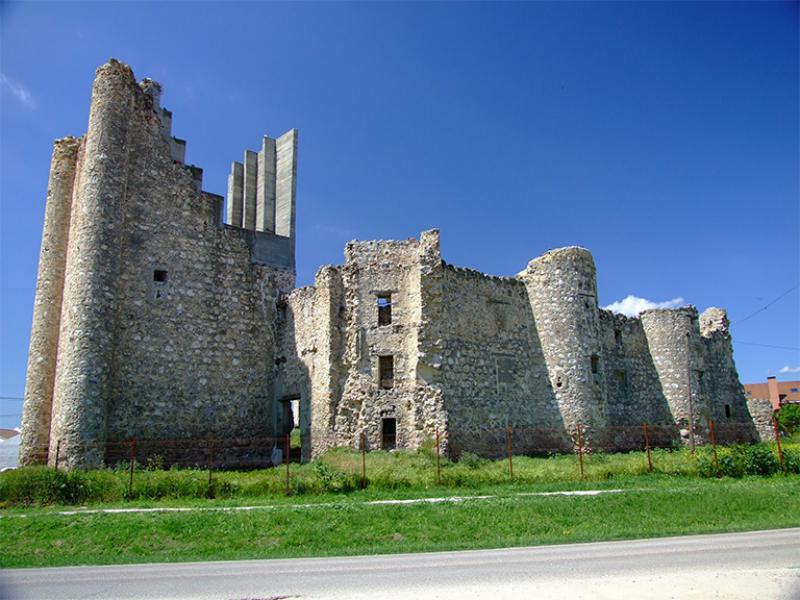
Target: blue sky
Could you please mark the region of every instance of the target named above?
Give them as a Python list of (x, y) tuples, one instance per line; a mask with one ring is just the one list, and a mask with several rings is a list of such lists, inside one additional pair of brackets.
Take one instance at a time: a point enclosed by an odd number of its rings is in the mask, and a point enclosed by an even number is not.
[[(301, 130), (298, 187), (298, 283), (309, 284), (319, 264), (340, 263), (348, 239), (407, 238), (433, 226), (442, 229), (443, 256), (448, 262), (496, 274), (513, 274), (550, 247), (578, 244), (590, 248), (597, 262), (600, 305), (607, 305), (631, 295), (658, 303), (680, 298), (703, 309), (714, 304), (728, 308), (733, 325), (735, 357), (742, 381), (761, 381), (769, 374), (800, 380), (800, 373), (779, 371), (800, 367), (798, 204), (798, 4), (787, 3), (534, 3), (343, 4), (6, 2), (0, 5), (2, 92), (0, 150), (0, 396), (22, 397), (36, 273), (52, 139), (85, 132), (93, 70), (112, 56), (131, 64), (138, 78), (150, 77), (163, 83), (162, 104), (174, 112), (173, 133), (188, 141), (187, 161), (204, 168), (206, 190), (224, 194), (228, 166), (247, 148), (257, 149), (262, 134), (277, 135), (294, 126)], [(0, 427), (19, 423), (20, 401), (0, 401)], [(791, 289), (768, 309), (744, 319)]]

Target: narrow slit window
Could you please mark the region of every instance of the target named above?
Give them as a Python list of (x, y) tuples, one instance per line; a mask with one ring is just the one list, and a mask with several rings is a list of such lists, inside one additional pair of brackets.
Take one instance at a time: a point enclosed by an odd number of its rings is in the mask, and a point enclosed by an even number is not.
[(729, 404), (725, 404), (724, 409), (726, 419), (727, 418), (731, 418), (731, 407)]
[(394, 357), (390, 355), (388, 356), (379, 356), (379, 371), (380, 387), (384, 389), (392, 389), (394, 382)]
[(391, 294), (381, 294), (377, 296), (378, 316), (378, 325), (389, 325), (392, 321), (392, 311)]
[(627, 389), (627, 373), (623, 370), (617, 370), (616, 375), (617, 379), (620, 389), (625, 390)]
[(622, 338), (622, 334), (621, 330), (617, 329), (614, 330), (614, 335), (615, 341), (617, 344), (621, 343)]
[(596, 355), (592, 355), (591, 358), (591, 370), (592, 374), (598, 374), (599, 368), (599, 357)]

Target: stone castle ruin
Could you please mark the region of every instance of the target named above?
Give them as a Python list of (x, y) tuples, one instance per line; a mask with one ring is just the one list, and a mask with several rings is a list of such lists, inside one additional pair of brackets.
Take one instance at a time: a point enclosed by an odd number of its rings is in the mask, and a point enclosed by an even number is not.
[(652, 424), (654, 445), (671, 446), (708, 437), (707, 419), (717, 421), (719, 441), (756, 440), (756, 431), (735, 369), (726, 312), (713, 307), (700, 314), (693, 307), (648, 311), (630, 319), (598, 308), (595, 267), (590, 252), (577, 246), (552, 250), (535, 259), (515, 277), (496, 277), (443, 262), (437, 229), (404, 241), (354, 241), (346, 244), (344, 265), (320, 267), (312, 287), (295, 288), (295, 219), (298, 134), (294, 129), (277, 138), (263, 137), (260, 151), (246, 151), (229, 176), (225, 220), (222, 197), (202, 190), (202, 169), (184, 164), (185, 142), (171, 136), (171, 113), (160, 106), (160, 85), (147, 79), (138, 84), (128, 66), (112, 60), (96, 71), (87, 134), (56, 140), (51, 165), (26, 382), (21, 449), (22, 463), (53, 463), (57, 444), (62, 465), (89, 467), (112, 461), (109, 442), (137, 439), (267, 438), (291, 431), (297, 411), (305, 460), (335, 445), (414, 449), (439, 432), (451, 457), (466, 451), (492, 456), (500, 451), (497, 434), (513, 426), (515, 452), (570, 451), (579, 427), (586, 446), (620, 451), (641, 445), (641, 424)]

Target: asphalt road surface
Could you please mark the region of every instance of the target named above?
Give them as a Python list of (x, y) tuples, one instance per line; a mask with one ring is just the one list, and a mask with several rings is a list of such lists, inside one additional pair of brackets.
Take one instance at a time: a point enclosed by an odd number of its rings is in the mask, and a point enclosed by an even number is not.
[(12, 599), (213, 599), (217, 600), (338, 599), (359, 600), (388, 598), (401, 600), (452, 599), (555, 599), (562, 600), (635, 598), (640, 599), (739, 599), (800, 600), (800, 528), (756, 532), (494, 550), (335, 558), (294, 559), (9, 570), (0, 571), (0, 597)]

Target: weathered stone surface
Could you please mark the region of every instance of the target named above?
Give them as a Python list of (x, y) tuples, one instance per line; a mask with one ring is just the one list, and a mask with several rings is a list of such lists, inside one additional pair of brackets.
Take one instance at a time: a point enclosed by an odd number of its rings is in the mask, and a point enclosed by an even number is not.
[(45, 462), (48, 452), (51, 421), (52, 402), (61, 313), (74, 181), (81, 141), (71, 137), (55, 141), (52, 156), (38, 273), (27, 373), (22, 432), (20, 443), (20, 454), (23, 464)]
[(773, 423), (773, 417), (774, 413), (772, 403), (767, 399), (752, 398), (747, 400), (747, 407), (748, 411), (751, 416), (760, 441), (765, 441), (767, 442), (775, 440), (775, 435)]
[(321, 267), (312, 286), (294, 289), (297, 130), (263, 140), (261, 151), (245, 153), (245, 166), (235, 162), (229, 179), (227, 223), (222, 222), (222, 198), (199, 190), (202, 171), (177, 159), (169, 112), (160, 107), (160, 85), (148, 80), (137, 84), (129, 67), (113, 61), (97, 70), (87, 136), (57, 142), (52, 163), (27, 379), (22, 462), (43, 462), (59, 445), (61, 465), (93, 466), (125, 456), (107, 443), (136, 438), (184, 463), (203, 460), (205, 445), (179, 456), (172, 440), (236, 437), (235, 448), (217, 454), (216, 465), (268, 464), (271, 448), (299, 422), (305, 460), (335, 445), (414, 449), (439, 434), (445, 452), (455, 456), (467, 451), (498, 457), (511, 444), (515, 453), (571, 451), (579, 435), (587, 449), (641, 448), (641, 427), (648, 422), (652, 445), (669, 446), (708, 439), (708, 421), (714, 419), (719, 440), (755, 440), (765, 418), (758, 407), (747, 406), (736, 374), (726, 313), (713, 307), (699, 316), (693, 307), (645, 312), (639, 320), (598, 309), (595, 267), (590, 251), (576, 247), (553, 250), (534, 260), (517, 277), (495, 277), (444, 263), (437, 229), (423, 232), (418, 240), (349, 242), (343, 265)]

